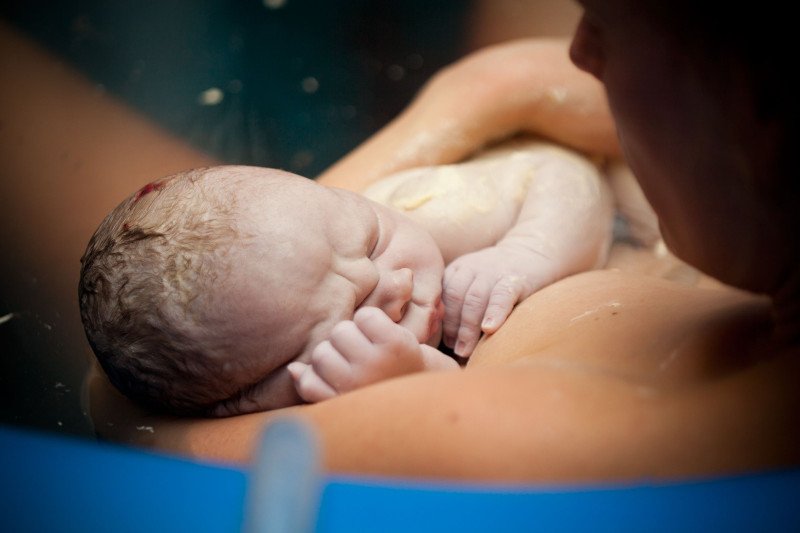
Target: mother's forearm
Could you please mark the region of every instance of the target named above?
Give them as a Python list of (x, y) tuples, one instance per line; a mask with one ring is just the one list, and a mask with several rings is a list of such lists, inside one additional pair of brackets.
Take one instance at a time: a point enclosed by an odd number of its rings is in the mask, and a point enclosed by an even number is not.
[(502, 44), (474, 53), (440, 72), (428, 83), (410, 106), (391, 123), (319, 177), (320, 183), (360, 191), (379, 178), (398, 171), (419, 166), (452, 163), (463, 159), (488, 144), (519, 132), (539, 134), (587, 152), (609, 155), (619, 154), (614, 126), (602, 87), (594, 78), (580, 71), (569, 62), (567, 41), (531, 39)]

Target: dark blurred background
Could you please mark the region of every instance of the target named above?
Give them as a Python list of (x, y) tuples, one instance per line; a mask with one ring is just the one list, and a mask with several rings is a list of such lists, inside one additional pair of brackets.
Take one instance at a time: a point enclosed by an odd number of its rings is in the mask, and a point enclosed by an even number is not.
[(398, 113), (421, 84), (440, 67), (461, 55), (465, 51), (464, 22), (470, 3), (460, 0), (381, 2), (370, 0), (323, 1), (319, 0), (206, 0), (147, 2), (132, 0), (64, 0), (57, 2), (5, 1), (3, 16), (91, 79), (97, 86), (119, 98), (200, 149), (226, 161), (284, 168), (313, 177)]

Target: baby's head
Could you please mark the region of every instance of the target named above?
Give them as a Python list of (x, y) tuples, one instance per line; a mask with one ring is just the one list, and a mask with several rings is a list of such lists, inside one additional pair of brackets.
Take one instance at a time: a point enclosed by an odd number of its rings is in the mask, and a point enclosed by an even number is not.
[(191, 171), (152, 182), (127, 199), (106, 218), (92, 238), (83, 259), (79, 292), (81, 314), (89, 342), (112, 383), (126, 395), (145, 405), (178, 414), (231, 415), (283, 407), (301, 402), (286, 366), (294, 360), (307, 362), (313, 349), (339, 321), (350, 319), (357, 308), (368, 305), (381, 308), (394, 320), (414, 332), (420, 342), (438, 341), (443, 260), (431, 236), (404, 216), (352, 192), (323, 187), (310, 180), (276, 170), (248, 167), (218, 167)]

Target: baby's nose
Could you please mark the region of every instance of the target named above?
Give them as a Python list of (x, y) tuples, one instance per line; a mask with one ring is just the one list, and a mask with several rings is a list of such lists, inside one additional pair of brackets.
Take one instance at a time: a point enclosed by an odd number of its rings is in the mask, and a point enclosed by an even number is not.
[(402, 319), (406, 305), (411, 299), (413, 287), (413, 271), (408, 268), (403, 268), (382, 275), (376, 288), (367, 300), (361, 306), (373, 306), (382, 309), (394, 322), (398, 322)]

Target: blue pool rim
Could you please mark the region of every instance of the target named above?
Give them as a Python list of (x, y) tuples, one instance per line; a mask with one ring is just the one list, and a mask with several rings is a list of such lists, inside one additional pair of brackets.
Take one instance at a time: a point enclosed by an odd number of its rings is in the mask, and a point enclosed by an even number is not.
[[(365, 479), (327, 476), (321, 479), (321, 496), (315, 531), (786, 531), (800, 531), (800, 469), (682, 482), (577, 487), (515, 486), (511, 487), (406, 481), (393, 479)], [(4, 493), (0, 494), (0, 531), (240, 531), (246, 524), (248, 490), (254, 476), (240, 468), (196, 462), (121, 446), (50, 435), (0, 426), (0, 476)]]

